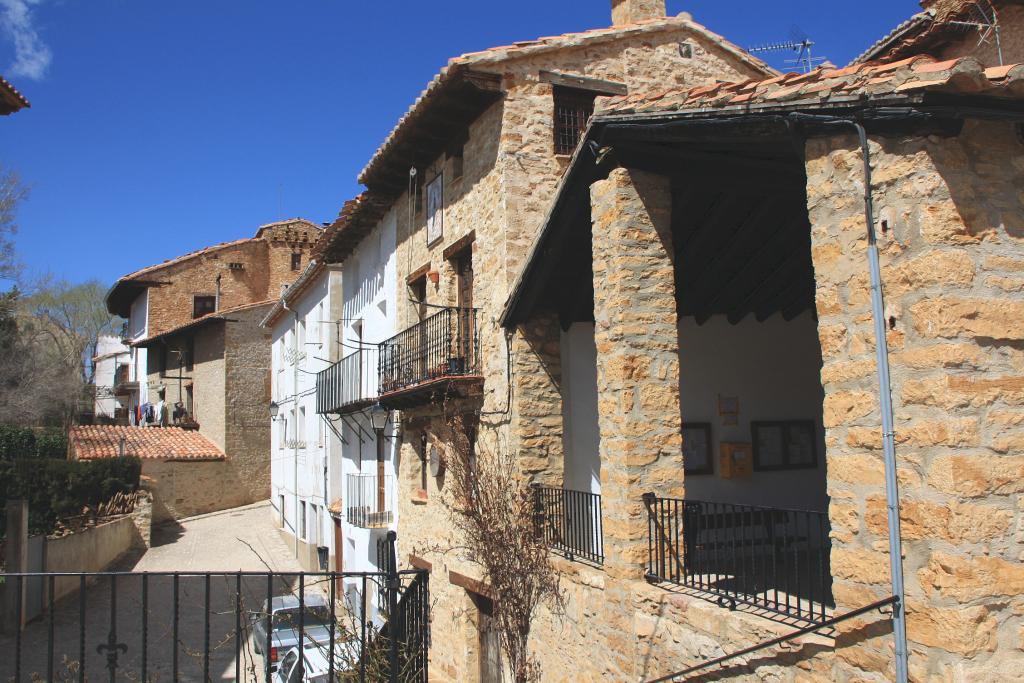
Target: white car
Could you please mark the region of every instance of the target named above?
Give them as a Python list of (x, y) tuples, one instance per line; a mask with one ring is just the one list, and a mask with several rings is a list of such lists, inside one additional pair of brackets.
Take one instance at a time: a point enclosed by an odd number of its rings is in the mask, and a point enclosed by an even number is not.
[[(293, 647), (282, 657), (275, 673), (275, 680), (279, 683), (329, 683), (330, 665), (327, 643), (310, 643), (303, 646), (303, 656), (299, 657), (299, 647)], [(338, 673), (355, 670), (358, 666), (359, 646), (358, 640), (335, 643), (334, 664), (335, 677)]]

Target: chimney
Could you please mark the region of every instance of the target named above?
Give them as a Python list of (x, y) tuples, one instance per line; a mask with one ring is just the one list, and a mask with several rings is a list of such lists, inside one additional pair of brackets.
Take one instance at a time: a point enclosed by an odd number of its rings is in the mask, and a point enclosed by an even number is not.
[(644, 20), (666, 18), (666, 0), (612, 0), (612, 16), (613, 26), (621, 26)]

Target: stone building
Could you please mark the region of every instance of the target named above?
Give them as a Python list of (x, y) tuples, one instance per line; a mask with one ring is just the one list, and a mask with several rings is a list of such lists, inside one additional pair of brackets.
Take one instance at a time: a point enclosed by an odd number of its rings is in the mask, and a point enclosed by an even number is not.
[(227, 462), (224, 452), (208, 439), (195, 431), (172, 427), (161, 429), (142, 429), (126, 426), (89, 425), (72, 427), (69, 433), (69, 459), (92, 460), (122, 456), (138, 456), (142, 465), (143, 486), (153, 489), (152, 522), (159, 523), (247, 503), (244, 486), (236, 486), (238, 474)]
[[(441, 680), (495, 680), (494, 658), (480, 654), (494, 649), (496, 633), (488, 626), (489, 598), (480, 588), (478, 570), (450, 554), (427, 550), (448, 542), (448, 511), (442, 502), (444, 482), (443, 462), (454, 438), (450, 431), (455, 417), (487, 443), (506, 443), (533, 456), (531, 470), (538, 471), (561, 444), (547, 434), (551, 423), (535, 405), (517, 401), (518, 385), (537, 382), (527, 340), (507, 334), (497, 323), (501, 310), (598, 97), (761, 78), (776, 75), (768, 66), (684, 15), (666, 18), (664, 2), (626, 0), (613, 2), (612, 27), (525, 42), (456, 57), (437, 75), (372, 158), (359, 177), (368, 191), (346, 208), (318, 246), (318, 261), (343, 264), (386, 219), (395, 222), (396, 295), (382, 304), (394, 307), (397, 325), (393, 336), (364, 339), (377, 345), (379, 402), (400, 422), (397, 511), (401, 564), (432, 568), (433, 617), (431, 675)], [(347, 270), (342, 283), (348, 298), (350, 281)]]
[[(566, 614), (538, 618), (533, 635), (550, 679), (649, 680), (854, 612), (834, 627), (704, 670), (713, 680), (881, 681), (898, 679), (899, 618), (904, 616), (910, 681), (1020, 680), (1024, 629), (1024, 411), (1024, 222), (1022, 120), (1024, 65), (998, 64), (976, 36), (949, 25), (969, 3), (928, 3), (929, 20), (876, 48), (877, 59), (834, 69), (603, 99), (560, 186), (500, 320), (516, 339), (513, 412), (534, 415), (537, 433), (519, 441), (523, 467), (539, 483), (586, 503), (566, 512), (542, 510), (561, 550), (567, 597)], [(1019, 5), (996, 2), (1002, 21), (1004, 61), (1020, 38)], [(859, 613), (896, 595), (898, 604)], [(873, 286), (872, 258), (880, 259), (878, 286)]]
[(197, 430), (226, 455), (225, 471), (232, 471), (223, 483), (232, 489), (219, 498), (206, 499), (215, 510), (268, 499), (270, 481), (268, 406), (270, 402), (270, 347), (260, 323), (286, 284), (295, 279), (308, 262), (310, 248), (322, 231), (302, 218), (261, 226), (253, 238), (221, 244), (137, 271), (120, 279), (106, 295), (108, 311), (127, 318), (124, 335), (131, 350), (124, 376), (114, 385), (135, 426), (162, 426), (175, 425)]

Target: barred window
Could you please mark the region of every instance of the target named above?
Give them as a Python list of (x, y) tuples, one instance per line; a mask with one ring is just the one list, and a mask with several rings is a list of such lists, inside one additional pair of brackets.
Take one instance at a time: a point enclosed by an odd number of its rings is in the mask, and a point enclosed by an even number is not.
[(554, 141), (555, 153), (561, 155), (572, 155), (586, 127), (588, 120), (593, 113), (595, 93), (591, 92), (562, 87), (554, 87)]

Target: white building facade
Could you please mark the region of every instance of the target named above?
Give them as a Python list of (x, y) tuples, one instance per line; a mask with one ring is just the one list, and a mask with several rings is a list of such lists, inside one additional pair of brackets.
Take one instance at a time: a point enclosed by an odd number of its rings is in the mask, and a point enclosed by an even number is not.
[(97, 338), (95, 353), (93, 359), (93, 384), (95, 389), (94, 410), (95, 420), (108, 423), (119, 417), (118, 408), (122, 407), (115, 394), (115, 384), (129, 377), (131, 352), (129, 348), (123, 344), (121, 338), (111, 335), (102, 335)]
[[(386, 215), (338, 264), (312, 263), (284, 293), (262, 324), (272, 331), (272, 398), (271, 493), (278, 523), (305, 568), (352, 572), (373, 572), (385, 569), (380, 550), (387, 532), (398, 529), (396, 490), (397, 422), (378, 406), (378, 344), (397, 333), (396, 227), (394, 213)], [(347, 580), (341, 588), (354, 608), (364, 605), (373, 619), (380, 620), (377, 587), (371, 584), (363, 597), (361, 580)]]

